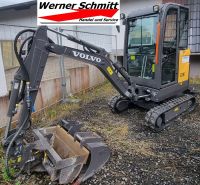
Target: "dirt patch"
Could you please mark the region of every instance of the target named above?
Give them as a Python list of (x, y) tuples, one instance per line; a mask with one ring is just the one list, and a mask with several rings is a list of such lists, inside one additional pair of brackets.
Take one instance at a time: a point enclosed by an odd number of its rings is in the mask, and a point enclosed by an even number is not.
[[(57, 117), (72, 120), (76, 120), (82, 122), (85, 130), (93, 131), (102, 136), (107, 144), (110, 148), (112, 153), (110, 160), (101, 170), (90, 179), (82, 184), (87, 185), (124, 185), (122, 184), (131, 185), (137, 184), (152, 185), (156, 184), (169, 185), (175, 185), (179, 184), (184, 185), (196, 185), (200, 184), (200, 162), (195, 157), (200, 157), (200, 107), (197, 107), (195, 111), (190, 114), (181, 117), (174, 121), (172, 125), (161, 133), (155, 133), (144, 126), (144, 121), (145, 111), (138, 109), (132, 109), (120, 114), (112, 114), (107, 104), (109, 99), (117, 92), (108, 83), (84, 95), (80, 95), (77, 97), (83, 99), (81, 103), (75, 106), (75, 109), (71, 108), (64, 109), (60, 108), (51, 108), (51, 110), (56, 112), (49, 114), (47, 109), (46, 114), (42, 114), (42, 122), (39, 116), (34, 123), (40, 123), (40, 126), (45, 125), (45, 127), (49, 121), (54, 124), (58, 121)], [(48, 176), (43, 174), (34, 174), (31, 176), (21, 176), (19, 180), (23, 185), (28, 184), (57, 184), (50, 181)]]

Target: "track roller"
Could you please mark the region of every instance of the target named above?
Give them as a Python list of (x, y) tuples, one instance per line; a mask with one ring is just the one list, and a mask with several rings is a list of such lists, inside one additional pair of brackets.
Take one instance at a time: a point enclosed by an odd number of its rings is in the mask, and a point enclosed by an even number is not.
[(108, 104), (110, 107), (112, 112), (115, 113), (120, 113), (128, 109), (131, 103), (130, 100), (125, 97), (121, 96), (114, 96), (114, 98), (113, 96)]

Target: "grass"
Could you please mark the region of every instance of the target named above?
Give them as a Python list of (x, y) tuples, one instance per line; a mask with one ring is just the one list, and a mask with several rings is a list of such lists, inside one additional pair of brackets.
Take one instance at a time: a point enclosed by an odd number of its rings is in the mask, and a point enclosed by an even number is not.
[[(2, 157), (0, 161), (0, 172), (1, 170), (0, 177), (0, 184), (4, 185), (8, 184), (6, 185), (21, 185), (21, 183), (17, 180), (12, 180), (10, 176), (7, 173), (5, 165), (5, 161), (3, 157)], [(4, 156), (4, 152), (2, 146), (0, 146), (0, 155), (3, 156)], [(15, 173), (15, 169), (11, 167), (10, 170), (11, 175), (14, 175)]]
[[(86, 92), (86, 91), (81, 92), (72, 97), (72, 98), (79, 99), (82, 101), (78, 103), (59, 103), (47, 108), (42, 111), (38, 113), (35, 113), (32, 117), (32, 121), (35, 126), (39, 127), (43, 127), (49, 125), (54, 122), (56, 122), (65, 117), (70, 115), (75, 111), (79, 110), (81, 107), (81, 105), (89, 103), (93, 101), (97, 98), (99, 98), (107, 96), (113, 91), (111, 85), (107, 82), (105, 82), (105, 83), (90, 90)], [(4, 158), (3, 160), (3, 157), (0, 162), (0, 184), (15, 185), (20, 185), (22, 184), (18, 181), (12, 180), (8, 175), (6, 171)], [(4, 152), (2, 147), (0, 145), (0, 155), (4, 157)], [(15, 169), (11, 168), (11, 174), (14, 174), (14, 170)]]
[(149, 156), (155, 156), (154, 152), (152, 152), (153, 143), (152, 143), (149, 141), (141, 141), (131, 138), (130, 140), (129, 135), (133, 134), (131, 133), (130, 133), (129, 129), (128, 124), (107, 124), (106, 126), (102, 124), (101, 123), (95, 126), (96, 125), (92, 123), (87, 125), (84, 127), (88, 130), (98, 133), (103, 136), (104, 140), (105, 138), (110, 148), (111, 148), (124, 151), (138, 155)]
[[(128, 151), (133, 152), (139, 155), (151, 156), (155, 155), (154, 154), (150, 148), (154, 145), (149, 141), (139, 141), (128, 138), (131, 133), (129, 131), (128, 124), (105, 124), (101, 124), (95, 125), (94, 123), (90, 123), (86, 125), (83, 127), (87, 130), (93, 131), (98, 133), (104, 137), (107, 141), (107, 142), (110, 146), (111, 147), (117, 148), (125, 151), (130, 150)], [(83, 92), (79, 93), (75, 96), (73, 98), (81, 99), (81, 103), (65, 104), (57, 104), (49, 108), (48, 108), (38, 115), (33, 117), (33, 123), (40, 126), (44, 126), (48, 125), (48, 123), (56, 122), (61, 119), (72, 114), (75, 110), (76, 111), (80, 109), (82, 105), (87, 104), (97, 99), (101, 99), (102, 98), (111, 96), (116, 93), (116, 92), (109, 82), (107, 82), (95, 88), (90, 91), (86, 92)], [(104, 114), (101, 112), (97, 114)]]
[(200, 78), (190, 78), (190, 84), (200, 84)]
[(80, 106), (79, 104), (59, 104), (55, 105), (51, 106), (53, 107), (48, 108), (37, 114), (32, 117), (32, 121), (35, 125), (40, 126), (45, 126), (55, 121), (57, 121), (62, 118), (71, 114), (73, 110), (74, 111), (77, 110), (81, 107)]
[(114, 91), (110, 83), (106, 82), (101, 85), (86, 92), (86, 91), (79, 93), (72, 97), (72, 98), (79, 99), (82, 101), (78, 103), (63, 103), (65, 104), (59, 103), (54, 105), (50, 107), (45, 109), (39, 113), (37, 113), (32, 116), (32, 123), (38, 126), (44, 126), (48, 125), (53, 122), (56, 122), (65, 117), (70, 115), (75, 111), (79, 110), (81, 107), (81, 105), (89, 103), (93, 101), (98, 98), (106, 97)]
[[(102, 117), (95, 118), (83, 126), (86, 129), (95, 132), (101, 135), (106, 142), (110, 148), (123, 152), (127, 152), (136, 155), (140, 156), (140, 155), (148, 157), (159, 156), (153, 152), (154, 144), (151, 140), (138, 140), (130, 136), (134, 134), (132, 130), (131, 132), (128, 124), (122, 121), (117, 123), (110, 121), (106, 122), (105, 119), (100, 119), (106, 117), (109, 113), (105, 111), (97, 110), (97, 115)], [(102, 85), (95, 88), (90, 91), (84, 92), (79, 93), (71, 98), (76, 98), (82, 101), (78, 103), (68, 103), (64, 104), (60, 103), (54, 105), (40, 112), (33, 115), (32, 120), (33, 124), (38, 127), (43, 127), (49, 125), (58, 121), (61, 119), (71, 115), (76, 111), (77, 111), (83, 106), (81, 105), (87, 104), (94, 101), (94, 100), (99, 99), (106, 97), (107, 98), (116, 93), (116, 92), (108, 82), (107, 82)], [(2, 158), (0, 165), (1, 170), (0, 177), (0, 184), (5, 184), (9, 185), (13, 184), (16, 185), (21, 185), (20, 181), (13, 181), (7, 176), (4, 163)], [(0, 155), (3, 156), (3, 150), (0, 146)], [(194, 83), (199, 83), (200, 81), (196, 79), (191, 82)], [(97, 118), (97, 121), (93, 120)], [(194, 149), (193, 152), (197, 152)]]
[[(107, 82), (105, 82), (105, 83), (92, 89), (93, 90), (85, 91), (81, 92), (72, 97), (72, 98), (79, 99), (82, 101), (78, 103), (59, 103), (47, 108), (42, 111), (38, 113), (35, 113), (32, 117), (32, 121), (34, 125), (38, 127), (42, 127), (46, 126), (63, 118), (70, 115), (75, 111), (79, 110), (81, 107), (81, 105), (89, 103), (95, 100), (96, 98), (108, 96), (108, 94), (110, 94), (112, 90), (112, 86)], [(0, 178), (0, 184), (15, 185), (21, 185), (20, 181), (15, 180), (17, 181), (12, 180), (8, 175), (6, 171), (4, 158), (3, 160), (3, 157), (0, 162), (0, 171), (1, 169)], [(2, 147), (0, 145), (0, 155), (4, 157), (4, 152)], [(11, 168), (11, 174), (14, 174), (14, 169)]]

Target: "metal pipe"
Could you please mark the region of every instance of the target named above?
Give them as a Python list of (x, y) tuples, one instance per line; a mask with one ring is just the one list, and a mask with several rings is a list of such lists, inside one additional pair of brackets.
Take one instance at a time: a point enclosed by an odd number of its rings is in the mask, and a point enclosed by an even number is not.
[(117, 40), (117, 35), (115, 35), (115, 39), (116, 49), (115, 47), (116, 51), (114, 52), (116, 52), (115, 56), (116, 60), (117, 63), (117, 43), (118, 45)]
[(109, 34), (99, 33), (93, 32), (81, 31), (77, 30), (63, 29), (64, 31), (68, 31), (80, 33), (84, 33), (97, 35), (108, 36), (115, 36), (117, 35)]
[[(59, 64), (61, 77), (61, 81), (62, 97), (62, 101), (65, 102), (67, 96), (66, 85), (66, 78), (64, 64), (64, 57), (62, 54), (59, 58)], [(57, 43), (60, 45), (62, 45), (62, 36), (59, 34), (57, 34)], [(61, 28), (59, 26), (58, 31), (61, 32)]]
[(77, 43), (83, 46), (85, 46), (97, 51), (98, 52), (105, 52), (105, 49), (102, 48), (87, 42), (82, 40), (78, 39), (75, 37), (69, 34), (64, 34), (52, 29), (48, 28), (49, 31), (53, 32), (62, 36), (73, 42)]

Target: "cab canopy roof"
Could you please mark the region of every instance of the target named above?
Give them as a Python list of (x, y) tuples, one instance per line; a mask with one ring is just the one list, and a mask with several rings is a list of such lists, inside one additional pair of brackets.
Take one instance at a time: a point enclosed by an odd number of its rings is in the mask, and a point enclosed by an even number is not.
[[(128, 14), (127, 18), (137, 17), (149, 15), (154, 13), (154, 9), (153, 7), (155, 6), (150, 6), (152, 7), (149, 7), (142, 9), (135, 10)], [(159, 9), (162, 10), (166, 9), (168, 6), (181, 7), (186, 7), (184, 6), (179, 4), (173, 3), (168, 3), (164, 4), (160, 4), (156, 6), (159, 6)]]

